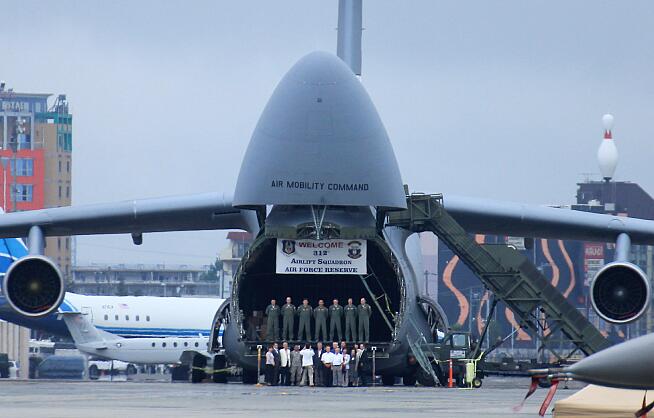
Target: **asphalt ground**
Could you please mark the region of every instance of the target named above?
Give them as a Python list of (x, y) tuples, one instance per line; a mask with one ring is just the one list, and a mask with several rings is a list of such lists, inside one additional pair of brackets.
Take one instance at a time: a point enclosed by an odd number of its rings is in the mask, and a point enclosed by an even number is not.
[[(266, 417), (356, 417), (360, 418), (413, 417), (536, 417), (547, 390), (541, 389), (527, 401), (521, 411), (515, 412), (512, 407), (521, 402), (529, 386), (529, 378), (488, 377), (480, 389), (456, 389), (394, 386), (390, 387), (334, 388), (284, 387), (259, 387), (237, 383), (221, 384), (205, 383), (201, 384), (158, 382), (48, 381), (40, 380), (28, 381), (0, 380), (0, 417), (54, 417), (58, 418), (85, 417), (207, 417), (211, 416)], [(566, 398), (583, 386), (572, 382), (569, 389), (559, 388), (554, 400)], [(551, 408), (546, 415), (551, 415)]]

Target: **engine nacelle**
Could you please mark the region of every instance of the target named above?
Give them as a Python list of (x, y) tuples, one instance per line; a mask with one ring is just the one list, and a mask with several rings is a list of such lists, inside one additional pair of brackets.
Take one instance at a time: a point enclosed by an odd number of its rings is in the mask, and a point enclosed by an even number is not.
[(65, 284), (61, 273), (56, 265), (46, 257), (38, 255), (29, 255), (12, 263), (7, 271), (2, 284), (3, 293), (10, 306), (20, 314), (30, 317), (40, 317), (45, 316), (57, 309), (62, 302), (65, 294)]
[(591, 283), (590, 292), (592, 305), (597, 314), (607, 322), (621, 324), (632, 322), (642, 316), (649, 306), (650, 294), (650, 286), (648, 278), (639, 267), (629, 262), (617, 261), (605, 265), (596, 275)]

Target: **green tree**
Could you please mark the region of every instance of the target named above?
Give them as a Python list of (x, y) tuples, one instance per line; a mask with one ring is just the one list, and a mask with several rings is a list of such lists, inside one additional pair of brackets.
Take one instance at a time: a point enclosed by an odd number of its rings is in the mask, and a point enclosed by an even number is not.
[(221, 272), (223, 268), (223, 262), (217, 258), (214, 263), (209, 266), (208, 270), (200, 275), (200, 280), (204, 281), (213, 282), (218, 282)]

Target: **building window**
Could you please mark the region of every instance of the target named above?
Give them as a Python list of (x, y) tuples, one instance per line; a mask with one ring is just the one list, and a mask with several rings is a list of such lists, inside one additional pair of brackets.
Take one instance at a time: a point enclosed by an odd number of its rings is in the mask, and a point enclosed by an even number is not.
[(60, 186), (62, 185), (58, 186), (58, 196), (61, 200), (62, 196), (62, 186)]
[(59, 237), (57, 238), (58, 246), (58, 250), (61, 250), (61, 238)]
[(33, 176), (33, 159), (29, 158), (18, 158), (10, 160), (11, 172), (12, 176)]
[(67, 167), (67, 172), (70, 172), (70, 161), (67, 161), (66, 165)]
[(67, 186), (66, 189), (66, 197), (69, 198), (70, 198), (70, 186)]
[(33, 196), (33, 185), (29, 184), (16, 184), (12, 191), (11, 200), (15, 202), (32, 202)]
[(62, 168), (62, 162), (60, 161), (58, 161), (58, 170), (61, 174)]
[(65, 241), (66, 249), (68, 250), (70, 247), (70, 238), (66, 238)]

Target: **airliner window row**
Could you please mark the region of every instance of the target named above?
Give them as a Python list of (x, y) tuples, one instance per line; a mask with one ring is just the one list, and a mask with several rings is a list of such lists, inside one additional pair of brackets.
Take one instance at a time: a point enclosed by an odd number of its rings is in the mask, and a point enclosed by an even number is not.
[[(167, 344), (166, 342), (162, 342), (161, 345), (162, 348), (166, 348)], [(185, 347), (189, 347), (189, 342), (183, 342), (183, 346)], [(178, 347), (178, 342), (173, 342), (173, 347)], [(152, 341), (151, 345), (153, 348), (156, 347), (156, 343)], [(194, 345), (196, 348), (199, 347), (199, 342), (195, 342)], [(208, 341), (206, 344), (207, 348), (208, 346)]]
[[(107, 321), (108, 321), (109, 315), (105, 314), (104, 316), (104, 320)], [(140, 321), (140, 316), (138, 315), (135, 316), (135, 321)], [(125, 320), (127, 321), (131, 320), (130, 319), (129, 315), (125, 315)], [(151, 316), (147, 315), (145, 320), (148, 322), (150, 321), (150, 317)], [(115, 315), (115, 319), (117, 322), (120, 318), (119, 315)]]

